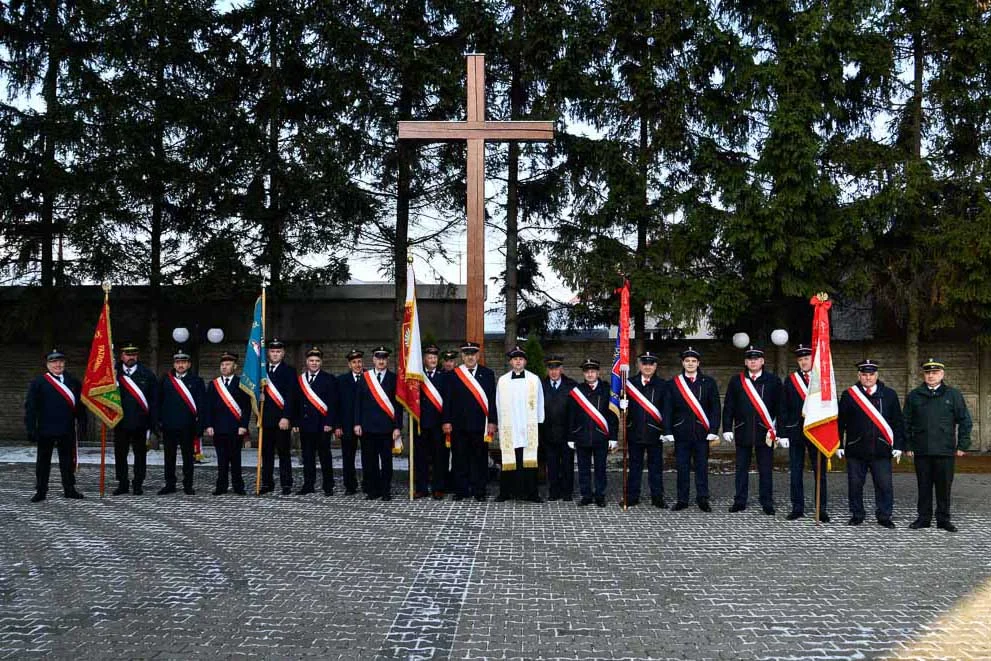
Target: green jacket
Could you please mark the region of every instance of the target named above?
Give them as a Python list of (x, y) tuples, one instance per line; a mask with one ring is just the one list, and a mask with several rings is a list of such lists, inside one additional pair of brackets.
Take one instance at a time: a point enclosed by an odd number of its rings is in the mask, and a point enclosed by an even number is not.
[(930, 391), (927, 385), (923, 383), (909, 393), (905, 403), (904, 414), (907, 438), (907, 449), (921, 455), (953, 455), (957, 449), (966, 450), (970, 448), (971, 442), (972, 420), (960, 391), (941, 383), (935, 391)]

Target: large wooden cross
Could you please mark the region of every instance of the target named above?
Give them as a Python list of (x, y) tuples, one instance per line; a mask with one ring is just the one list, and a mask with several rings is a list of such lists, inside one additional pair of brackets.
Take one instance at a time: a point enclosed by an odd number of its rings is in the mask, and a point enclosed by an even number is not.
[(466, 339), (483, 345), (484, 333), (485, 232), (484, 227), (485, 198), (484, 145), (486, 140), (503, 142), (514, 141), (551, 141), (554, 136), (554, 122), (534, 121), (485, 121), (484, 54), (469, 54), (467, 58), (467, 121), (399, 121), (399, 139), (437, 142), (466, 140), (467, 144), (467, 304)]

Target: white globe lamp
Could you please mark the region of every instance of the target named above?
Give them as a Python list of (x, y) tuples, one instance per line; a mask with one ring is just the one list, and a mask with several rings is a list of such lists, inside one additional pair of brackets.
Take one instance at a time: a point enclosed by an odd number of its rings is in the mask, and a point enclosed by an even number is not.
[(224, 333), (222, 329), (218, 328), (210, 328), (207, 332), (207, 339), (212, 343), (217, 344), (223, 341), (224, 337)]
[(175, 342), (179, 344), (184, 344), (189, 340), (190, 334), (189, 330), (184, 327), (178, 327), (172, 330), (172, 337)]
[(789, 336), (788, 332), (784, 329), (774, 329), (771, 334), (771, 340), (774, 345), (779, 346), (784, 346), (788, 343)]
[(749, 346), (750, 342), (749, 336), (745, 333), (740, 332), (736, 333), (732, 337), (732, 342), (735, 347), (739, 349), (744, 349)]

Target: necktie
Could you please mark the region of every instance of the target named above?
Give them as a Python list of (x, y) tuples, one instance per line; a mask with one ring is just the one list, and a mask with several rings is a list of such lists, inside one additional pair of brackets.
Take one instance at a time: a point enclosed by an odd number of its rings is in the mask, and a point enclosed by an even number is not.
[(224, 383), (225, 387), (229, 387), (230, 383), (230, 377), (225, 377), (224, 379)]
[(694, 384), (695, 380), (695, 376), (691, 376), (687, 378), (690, 384)]
[(553, 381), (552, 384), (552, 388), (555, 390), (557, 390), (559, 386), (560, 381)]
[(803, 372), (802, 375), (803, 380), (806, 386), (809, 384), (809, 377), (808, 373)]
[(59, 382), (64, 384), (64, 379), (63, 375), (60, 375), (56, 378), (58, 378)]
[(432, 370), (428, 372), (428, 377), (432, 379), (434, 376), (434, 371)]
[(472, 377), (476, 376), (475, 375), (475, 371), (474, 369), (470, 369), (469, 372)]
[(357, 383), (359, 378), (360, 377), (356, 374), (354, 374), (354, 382)]
[(311, 373), (308, 376), (308, 381), (311, 385), (312, 384), (315, 378), (315, 374)]
[(383, 374), (384, 373), (380, 372), (377, 374), (379, 383), (382, 383), (383, 381)]

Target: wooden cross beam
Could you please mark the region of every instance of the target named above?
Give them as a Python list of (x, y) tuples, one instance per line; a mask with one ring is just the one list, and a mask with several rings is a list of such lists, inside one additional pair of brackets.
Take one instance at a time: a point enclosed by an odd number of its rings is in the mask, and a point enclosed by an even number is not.
[(484, 284), (485, 280), (484, 187), (484, 145), (486, 140), (503, 142), (516, 141), (552, 141), (554, 136), (554, 123), (538, 121), (485, 121), (484, 54), (469, 54), (467, 58), (467, 121), (399, 121), (399, 139), (439, 142), (465, 140), (467, 144), (467, 306), (466, 339), (484, 345)]

